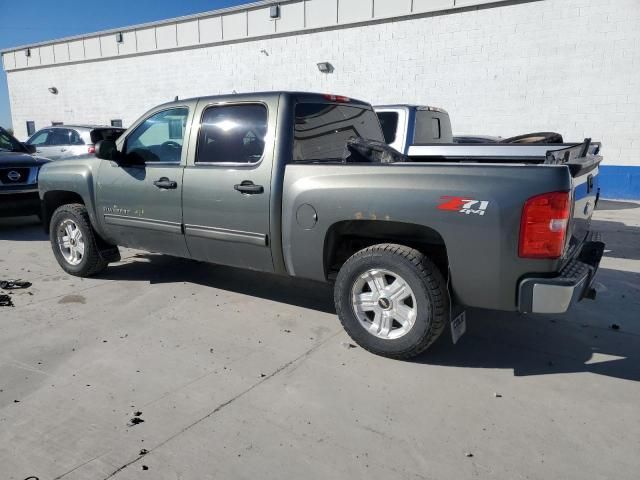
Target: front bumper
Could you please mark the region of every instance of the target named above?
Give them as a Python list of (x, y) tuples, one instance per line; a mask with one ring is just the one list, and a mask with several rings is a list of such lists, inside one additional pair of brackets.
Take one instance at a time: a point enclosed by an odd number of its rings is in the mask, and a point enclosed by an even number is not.
[(560, 271), (558, 275), (550, 278), (526, 278), (520, 281), (518, 292), (518, 310), (522, 313), (542, 313), (551, 314), (564, 313), (574, 304), (585, 298), (595, 298), (595, 292), (591, 287), (606, 245), (600, 240), (598, 235), (592, 235), (591, 239), (584, 244), (578, 256), (572, 260)]
[(34, 215), (41, 213), (41, 203), (37, 189), (22, 190), (18, 191), (14, 190), (0, 190), (0, 217), (19, 216)]

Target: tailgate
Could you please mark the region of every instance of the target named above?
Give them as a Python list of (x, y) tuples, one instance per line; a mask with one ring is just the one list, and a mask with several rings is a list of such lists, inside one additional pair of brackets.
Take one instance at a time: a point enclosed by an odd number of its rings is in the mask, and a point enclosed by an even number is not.
[(599, 198), (599, 189), (598, 180), (599, 168), (602, 158), (599, 154), (601, 146), (599, 143), (594, 143), (588, 138), (584, 143), (567, 148), (548, 152), (545, 164), (568, 165), (572, 178), (572, 196), (573, 200), (571, 220), (569, 224), (567, 253), (565, 258), (571, 258), (578, 251), (578, 247), (584, 242), (590, 230), (591, 224), (591, 219)]

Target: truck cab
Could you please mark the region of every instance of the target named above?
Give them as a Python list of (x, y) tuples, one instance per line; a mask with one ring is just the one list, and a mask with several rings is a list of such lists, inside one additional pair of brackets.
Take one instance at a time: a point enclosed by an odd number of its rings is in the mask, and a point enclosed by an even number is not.
[(449, 115), (444, 109), (437, 107), (406, 104), (399, 104), (395, 105), (383, 105), (373, 107), (378, 116), (386, 143), (403, 154), (407, 154), (410, 146), (418, 144), (446, 144), (453, 143), (453, 137), (451, 123)]

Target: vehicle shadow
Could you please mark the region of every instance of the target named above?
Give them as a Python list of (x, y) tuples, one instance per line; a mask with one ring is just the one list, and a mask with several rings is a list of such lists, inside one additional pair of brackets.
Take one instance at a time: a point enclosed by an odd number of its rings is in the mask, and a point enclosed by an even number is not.
[(24, 217), (8, 217), (0, 218), (0, 240), (23, 241), (48, 241), (48, 236), (43, 230), (42, 225), (37, 216), (28, 216)]
[[(468, 330), (456, 346), (452, 346), (448, 330), (434, 346), (412, 362), (435, 365), (471, 368), (509, 369), (517, 376), (524, 376), (587, 372), (636, 381), (640, 380), (640, 323), (636, 318), (640, 305), (640, 274), (615, 270), (601, 269), (597, 278), (600, 292), (596, 302), (586, 300), (576, 306), (566, 314), (553, 316), (531, 315), (475, 309), (468, 310)], [(335, 314), (331, 286), (315, 282), (202, 263), (161, 255), (141, 253), (123, 263), (112, 266), (99, 276), (105, 280), (124, 281), (148, 281), (153, 284), (187, 282), (328, 313)], [(614, 324), (620, 328), (615, 330), (610, 327)]]
[(451, 344), (449, 331), (430, 350), (415, 361), (423, 364), (476, 368), (512, 369), (515, 376), (544, 375), (548, 374), (589, 372), (622, 379), (640, 381), (640, 273), (635, 273), (601, 268), (595, 282), (598, 293), (596, 301), (584, 300), (564, 315), (521, 315), (516, 313), (469, 309), (467, 317), (467, 333), (454, 348)]
[(204, 263), (158, 254), (139, 253), (130, 261), (110, 266), (98, 277), (106, 280), (125, 281), (143, 281), (148, 280), (151, 284), (188, 282), (200, 285), (252, 296), (328, 313), (335, 314), (333, 302), (333, 291), (331, 286), (323, 283), (236, 268)]

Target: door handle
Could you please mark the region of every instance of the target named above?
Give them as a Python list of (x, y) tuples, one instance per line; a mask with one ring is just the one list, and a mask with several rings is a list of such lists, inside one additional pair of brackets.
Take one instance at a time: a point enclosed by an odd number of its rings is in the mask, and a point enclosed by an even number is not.
[(161, 177), (160, 179), (153, 182), (154, 186), (155, 186), (161, 189), (176, 189), (177, 187), (177, 182), (175, 181), (170, 180), (166, 177)]
[(255, 185), (252, 181), (246, 180), (239, 184), (233, 185), (235, 190), (245, 194), (260, 194), (264, 193), (264, 187), (261, 185)]

